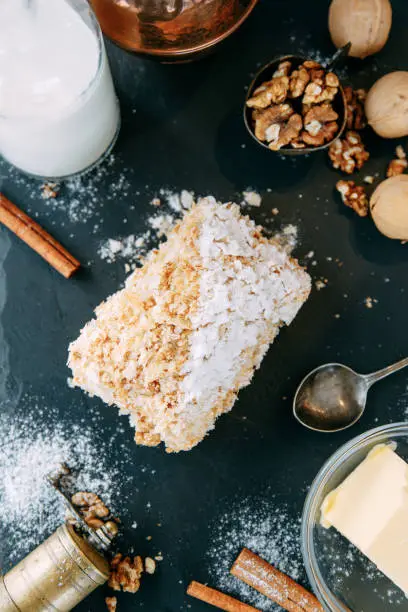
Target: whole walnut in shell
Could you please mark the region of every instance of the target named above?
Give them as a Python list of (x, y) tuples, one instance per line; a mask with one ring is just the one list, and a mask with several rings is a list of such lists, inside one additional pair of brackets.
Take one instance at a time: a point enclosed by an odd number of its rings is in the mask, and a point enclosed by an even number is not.
[(381, 183), (374, 192), (370, 201), (370, 208), (372, 217), (379, 231), (389, 238), (403, 240), (408, 240), (408, 175), (399, 175), (387, 179)]
[(352, 45), (348, 55), (360, 58), (364, 58), (381, 50), (388, 39), (392, 21), (392, 9), (389, 0), (332, 0), (329, 12), (329, 29), (333, 43), (338, 48), (342, 47), (350, 41)]
[(385, 138), (395, 138), (408, 135), (408, 72), (404, 71), (397, 71), (388, 74), (379, 79), (372, 87), (369, 92), (365, 104), (365, 110), (368, 122), (375, 131), (381, 136)]

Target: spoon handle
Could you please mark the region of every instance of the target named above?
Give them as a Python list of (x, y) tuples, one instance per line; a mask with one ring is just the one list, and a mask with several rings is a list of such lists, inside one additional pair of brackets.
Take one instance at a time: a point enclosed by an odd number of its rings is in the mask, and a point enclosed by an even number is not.
[(376, 382), (403, 368), (408, 366), (408, 358), (404, 358), (396, 363), (373, 373), (368, 375), (364, 376), (368, 386), (369, 387)]

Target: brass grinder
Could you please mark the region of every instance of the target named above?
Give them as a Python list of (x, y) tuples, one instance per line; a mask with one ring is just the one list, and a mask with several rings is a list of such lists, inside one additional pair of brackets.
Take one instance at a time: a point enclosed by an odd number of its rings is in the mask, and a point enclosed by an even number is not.
[(81, 536), (76, 533), (72, 525), (66, 523), (58, 528), (50, 537), (6, 574), (0, 581), (0, 612), (67, 612), (71, 610), (100, 585), (104, 584), (109, 577), (109, 562)]
[(99, 586), (104, 584), (109, 579), (110, 569), (109, 563), (103, 554), (110, 548), (112, 537), (104, 528), (93, 530), (88, 527), (59, 487), (59, 480), (50, 479), (51, 483), (62, 496), (76, 522), (87, 536), (86, 538), (79, 534), (69, 522), (62, 525), (45, 541), (21, 561), (4, 576), (0, 576), (0, 612), (67, 612), (71, 610)]

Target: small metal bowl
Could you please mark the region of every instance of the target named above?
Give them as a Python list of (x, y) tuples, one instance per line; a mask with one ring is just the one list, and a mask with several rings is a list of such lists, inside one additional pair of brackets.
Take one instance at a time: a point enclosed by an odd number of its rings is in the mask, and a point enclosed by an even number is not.
[[(326, 149), (336, 140), (341, 136), (345, 129), (347, 121), (347, 105), (343, 88), (339, 79), (339, 90), (332, 103), (332, 107), (339, 114), (339, 129), (334, 138), (326, 143), (315, 147), (309, 146), (299, 149), (286, 146), (274, 152), (267, 144), (261, 141), (255, 136), (254, 127), (254, 122), (252, 118), (252, 108), (247, 107), (247, 102), (253, 95), (254, 90), (265, 82), (271, 80), (280, 63), (286, 61), (290, 61), (292, 65), (292, 70), (298, 68), (303, 62), (312, 59), (307, 57), (292, 55), (287, 55), (276, 58), (261, 68), (253, 80), (248, 89), (244, 105), (244, 120), (247, 130), (255, 141), (264, 148), (273, 153), (295, 156), (309, 154), (316, 151), (321, 151)], [(335, 63), (342, 57), (348, 53), (349, 45), (347, 45), (337, 52), (326, 66), (321, 66), (328, 72), (335, 72), (333, 69)], [(292, 100), (295, 110), (301, 111), (301, 98)]]

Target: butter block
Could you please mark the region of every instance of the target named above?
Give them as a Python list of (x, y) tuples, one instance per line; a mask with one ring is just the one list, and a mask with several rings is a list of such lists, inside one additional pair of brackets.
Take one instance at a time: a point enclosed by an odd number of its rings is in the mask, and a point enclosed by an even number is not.
[(321, 508), (321, 524), (327, 528), (333, 526), (375, 564), (378, 568), (382, 572), (408, 595), (408, 464), (398, 456), (391, 445), (377, 445), (345, 480), (342, 484), (326, 496)]

